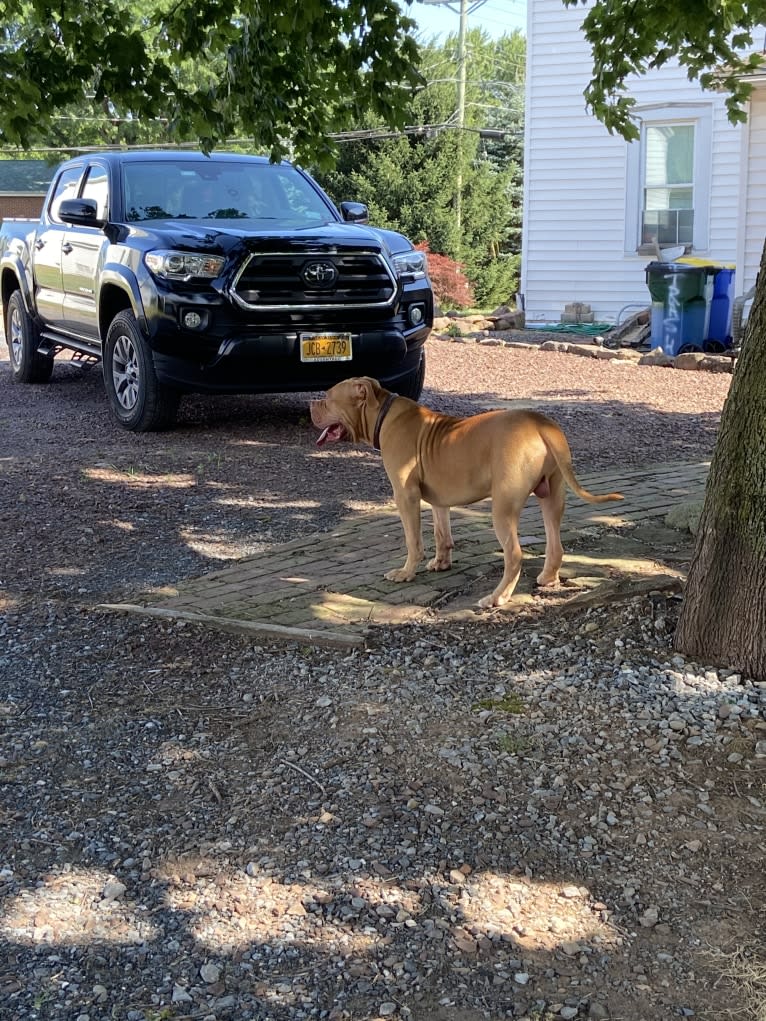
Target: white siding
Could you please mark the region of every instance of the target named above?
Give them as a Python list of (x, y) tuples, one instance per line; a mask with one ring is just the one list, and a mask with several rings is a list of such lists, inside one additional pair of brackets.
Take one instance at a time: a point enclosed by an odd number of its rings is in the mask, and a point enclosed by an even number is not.
[(744, 164), (742, 180), (743, 201), (740, 206), (740, 221), (742, 236), (737, 256), (743, 272), (737, 274), (736, 294), (743, 294), (754, 284), (759, 268), (766, 235), (766, 91), (758, 89), (751, 98), (747, 143), (744, 147)]
[[(626, 304), (649, 304), (644, 271), (651, 258), (626, 251), (626, 215), (628, 204), (640, 201), (635, 193), (628, 194), (628, 142), (611, 134), (586, 110), (583, 94), (591, 75), (592, 56), (579, 27), (585, 12), (582, 7), (565, 8), (559, 0), (528, 0), (526, 119), (522, 282), (528, 319), (557, 320), (567, 301), (590, 302), (598, 320), (614, 321)], [(640, 105), (696, 105), (711, 111), (709, 249), (692, 253), (717, 262), (735, 262), (737, 251), (737, 226), (740, 179), (740, 129), (727, 123), (723, 97), (703, 91), (676, 66), (667, 66), (636, 80), (631, 91)], [(766, 147), (766, 106), (760, 144)]]

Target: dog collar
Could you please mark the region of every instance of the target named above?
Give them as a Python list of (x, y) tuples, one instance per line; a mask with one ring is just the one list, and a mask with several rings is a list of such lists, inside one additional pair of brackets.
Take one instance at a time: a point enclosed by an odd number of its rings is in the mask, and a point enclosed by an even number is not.
[(380, 409), (377, 418), (374, 429), (372, 446), (376, 450), (380, 451), (380, 446), (379, 442), (381, 429), (383, 421), (391, 406), (394, 401), (400, 395), (390, 392)]

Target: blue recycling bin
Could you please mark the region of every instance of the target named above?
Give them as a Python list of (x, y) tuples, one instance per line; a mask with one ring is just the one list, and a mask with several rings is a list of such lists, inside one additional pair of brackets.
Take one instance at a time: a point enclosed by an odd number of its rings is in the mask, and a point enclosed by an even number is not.
[(646, 282), (652, 298), (650, 348), (662, 348), (667, 355), (675, 356), (682, 348), (701, 350), (704, 342), (707, 313), (706, 286), (711, 267), (674, 263), (652, 262), (646, 268)]
[(731, 345), (735, 270), (731, 267), (717, 267), (712, 267), (714, 272), (713, 291), (710, 303), (710, 312), (708, 324), (704, 340), (711, 343), (704, 346), (720, 345), (725, 348)]

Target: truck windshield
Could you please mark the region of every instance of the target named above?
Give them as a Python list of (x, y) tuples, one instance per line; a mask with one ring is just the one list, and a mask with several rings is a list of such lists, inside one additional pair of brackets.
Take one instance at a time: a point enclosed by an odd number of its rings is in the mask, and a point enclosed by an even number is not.
[(289, 225), (317, 224), (338, 219), (337, 215), (305, 178), (293, 166), (241, 162), (207, 160), (203, 162), (179, 159), (175, 161), (125, 163), (123, 167), (123, 183), (127, 221), (134, 222), (162, 219), (277, 220)]

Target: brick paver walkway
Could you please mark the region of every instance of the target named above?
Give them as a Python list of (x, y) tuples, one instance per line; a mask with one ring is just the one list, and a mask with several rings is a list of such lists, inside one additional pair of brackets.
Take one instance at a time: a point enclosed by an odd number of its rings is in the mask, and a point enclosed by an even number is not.
[[(370, 623), (394, 623), (421, 618), (434, 608), (444, 611), (459, 602), (459, 595), (480, 585), (479, 597), (494, 588), (501, 572), (502, 556), (491, 525), (489, 501), (451, 511), (456, 546), (451, 571), (435, 573), (422, 568), (414, 583), (396, 584), (384, 580), (384, 572), (404, 562), (403, 532), (393, 504), (379, 513), (352, 515), (331, 532), (300, 538), (192, 580), (180, 582), (174, 595), (147, 598), (137, 611), (166, 615), (212, 618), (221, 625), (238, 623), (260, 633), (351, 644), (359, 643)], [(598, 551), (600, 539), (612, 529), (635, 525), (647, 519), (663, 517), (674, 504), (702, 498), (709, 463), (680, 463), (581, 475), (582, 484), (595, 493), (620, 490), (626, 498), (621, 504), (589, 505), (570, 494), (561, 534), (566, 551), (574, 543), (576, 550), (590, 537), (589, 548)], [(536, 501), (530, 500), (521, 518), (521, 541), (527, 556), (542, 556), (545, 541), (542, 520)], [(430, 509), (424, 506), (423, 523), (427, 559), (433, 547)], [(528, 590), (539, 567), (525, 563), (519, 590)], [(575, 577), (588, 573), (582, 557), (571, 557)]]

